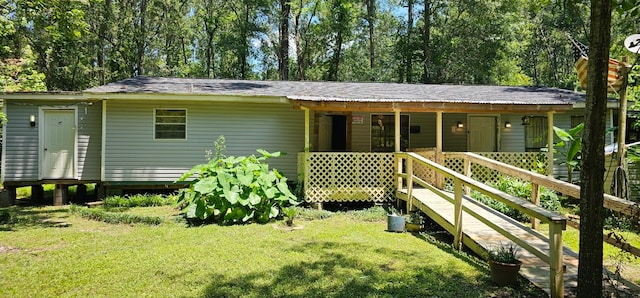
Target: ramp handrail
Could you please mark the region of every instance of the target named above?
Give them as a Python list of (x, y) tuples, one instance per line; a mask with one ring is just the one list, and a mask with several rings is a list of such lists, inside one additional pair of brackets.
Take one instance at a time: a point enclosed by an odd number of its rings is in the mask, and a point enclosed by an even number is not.
[[(559, 214), (549, 211), (530, 202), (498, 190), (462, 174), (456, 172), (415, 153), (396, 153), (397, 165), (399, 165), (396, 170), (398, 191), (403, 189), (402, 180), (406, 180), (408, 209), (412, 210), (412, 195), (414, 183), (426, 188), (437, 194), (444, 199), (454, 204), (454, 246), (460, 250), (462, 243), (462, 210), (479, 220), (550, 265), (550, 288), (552, 297), (564, 297), (563, 273), (562, 230), (566, 230), (566, 218)], [(543, 222), (549, 223), (549, 255), (542, 251), (517, 238), (506, 230), (483, 218), (472, 210), (462, 205), (462, 196), (468, 194), (468, 189), (473, 189)], [(431, 169), (444, 176), (453, 180), (454, 184), (454, 200), (450, 198), (448, 194), (414, 175), (413, 166), (414, 161)], [(405, 169), (407, 173), (402, 173), (401, 161), (406, 160)], [(471, 168), (466, 164), (470, 162), (465, 159), (465, 168)]]
[[(446, 157), (461, 158), (467, 162), (472, 162), (490, 169), (498, 171), (523, 180), (531, 181), (533, 187), (542, 186), (559, 192), (565, 195), (576, 198), (580, 198), (580, 187), (577, 185), (549, 177), (541, 174), (526, 170), (493, 160), (471, 152), (460, 152), (458, 153), (445, 153)], [(637, 218), (640, 214), (640, 206), (636, 203), (632, 201), (622, 199), (612, 195), (604, 194), (604, 207), (613, 211), (622, 213)], [(539, 192), (534, 193), (539, 195)], [(532, 198), (536, 200), (539, 198)]]

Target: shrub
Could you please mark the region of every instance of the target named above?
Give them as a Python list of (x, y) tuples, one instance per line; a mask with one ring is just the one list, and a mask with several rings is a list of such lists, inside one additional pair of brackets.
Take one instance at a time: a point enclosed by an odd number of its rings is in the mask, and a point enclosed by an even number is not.
[(158, 194), (137, 194), (129, 196), (113, 196), (107, 197), (104, 201), (104, 206), (108, 208), (123, 207), (141, 207), (162, 206), (175, 204), (176, 200), (175, 196), (165, 196)]
[[(517, 197), (531, 201), (531, 182), (524, 182), (515, 178), (507, 176), (500, 176), (498, 182), (490, 184), (492, 187)], [(525, 222), (530, 220), (529, 216), (501, 202), (497, 201), (477, 192), (473, 192), (471, 197), (510, 217), (519, 221)], [(547, 188), (541, 187), (540, 198), (540, 206), (550, 211), (556, 211), (560, 210), (561, 204), (559, 197), (555, 192)]]
[(113, 212), (108, 212), (101, 209), (90, 209), (73, 205), (70, 208), (70, 213), (77, 214), (84, 218), (92, 220), (100, 221), (108, 223), (123, 224), (141, 224), (158, 225), (162, 223), (162, 219), (160, 217), (148, 216), (135, 215), (123, 213)]
[(280, 152), (272, 153), (259, 149), (260, 157), (253, 155), (246, 157), (225, 157), (221, 154), (214, 154), (219, 158), (211, 159), (208, 163), (195, 166), (175, 182), (183, 182), (188, 181), (189, 187), (181, 190), (177, 201), (183, 208), (182, 212), (188, 220), (198, 219), (202, 221), (211, 221), (225, 224), (246, 223), (252, 221), (260, 223), (266, 223), (280, 214), (282, 207), (299, 204), (298, 198), (292, 194), (287, 183), (287, 178), (274, 169), (270, 170), (268, 164), (263, 162), (270, 158), (281, 156)]
[(15, 222), (15, 216), (9, 209), (1, 208), (0, 211), (0, 224), (9, 224)]

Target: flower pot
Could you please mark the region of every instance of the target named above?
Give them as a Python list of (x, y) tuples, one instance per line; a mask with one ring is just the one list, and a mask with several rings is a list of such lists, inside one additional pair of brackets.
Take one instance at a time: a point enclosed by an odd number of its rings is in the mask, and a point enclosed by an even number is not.
[(510, 263), (503, 263), (489, 260), (489, 263), (491, 278), (493, 282), (499, 285), (506, 286), (513, 286), (517, 285), (518, 272), (519, 272), (521, 266), (521, 262), (516, 264)]
[(405, 219), (406, 218), (401, 215), (392, 214), (388, 214), (387, 217), (387, 231), (392, 232), (404, 232), (405, 228)]
[(409, 232), (418, 232), (422, 231), (423, 227), (422, 224), (414, 223), (413, 223), (410, 222), (405, 224), (406, 230)]

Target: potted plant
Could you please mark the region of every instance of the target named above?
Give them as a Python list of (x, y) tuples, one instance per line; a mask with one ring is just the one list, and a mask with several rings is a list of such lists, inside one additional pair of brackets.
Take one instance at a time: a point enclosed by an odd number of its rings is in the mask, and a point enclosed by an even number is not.
[(499, 285), (513, 286), (517, 284), (518, 273), (520, 269), (522, 262), (518, 259), (519, 247), (512, 243), (508, 245), (503, 245), (489, 249), (488, 252), (488, 256), (491, 278), (493, 282)]
[(424, 222), (423, 223), (423, 218), (420, 212), (416, 211), (411, 213), (406, 223), (406, 230), (410, 232), (418, 232), (422, 230)]
[(405, 221), (406, 221), (405, 217), (400, 214), (396, 208), (392, 207), (391, 206), (390, 211), (387, 215), (387, 231), (392, 232), (404, 232), (405, 228)]

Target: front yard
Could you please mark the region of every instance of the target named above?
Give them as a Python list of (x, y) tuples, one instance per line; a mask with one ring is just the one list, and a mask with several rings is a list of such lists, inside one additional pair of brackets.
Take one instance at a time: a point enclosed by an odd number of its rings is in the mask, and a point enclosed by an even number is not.
[(284, 230), (282, 222), (233, 226), (212, 225), (188, 228), (172, 207), (130, 208), (127, 213), (159, 216), (164, 219), (161, 225), (142, 225), (109, 224), (82, 218), (65, 207), (27, 207), (7, 209), (14, 215), (11, 220), (0, 225), (0, 297), (294, 297), (538, 297), (542, 293), (522, 278), (518, 289), (502, 288), (491, 284), (485, 262), (469, 255), (452, 250), (449, 244), (437, 241), (428, 233), (418, 235), (385, 232), (386, 226), (384, 211), (380, 208), (342, 213), (303, 211), (294, 223), (301, 229)]

